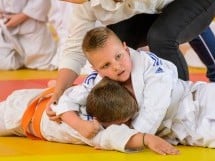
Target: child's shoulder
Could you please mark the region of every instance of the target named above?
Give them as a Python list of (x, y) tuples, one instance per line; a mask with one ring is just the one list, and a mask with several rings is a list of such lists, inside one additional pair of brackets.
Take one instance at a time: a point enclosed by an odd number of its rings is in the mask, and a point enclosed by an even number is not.
[(155, 54), (149, 51), (142, 50), (138, 50), (130, 49), (130, 53), (132, 56), (133, 57), (134, 57), (139, 60), (145, 61), (149, 61), (158, 62), (160, 61), (160, 58)]
[(84, 81), (84, 84), (90, 84), (95, 81), (96, 77), (97, 79), (98, 73), (95, 71), (94, 71), (88, 75)]
[(91, 87), (98, 83), (102, 78), (96, 71), (93, 71), (93, 72), (89, 74), (86, 78), (83, 83), (85, 87)]

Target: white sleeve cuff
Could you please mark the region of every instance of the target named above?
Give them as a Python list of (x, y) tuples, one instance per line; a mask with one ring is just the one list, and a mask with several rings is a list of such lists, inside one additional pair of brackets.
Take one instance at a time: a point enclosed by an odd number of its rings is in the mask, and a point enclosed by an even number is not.
[(53, 104), (52, 103), (51, 108), (56, 114), (58, 116), (66, 112), (71, 111), (78, 111), (79, 107), (75, 108), (77, 105), (78, 104), (74, 104), (69, 107), (73, 107), (74, 108), (70, 108), (67, 106), (60, 105), (62, 106), (58, 105), (55, 105)]

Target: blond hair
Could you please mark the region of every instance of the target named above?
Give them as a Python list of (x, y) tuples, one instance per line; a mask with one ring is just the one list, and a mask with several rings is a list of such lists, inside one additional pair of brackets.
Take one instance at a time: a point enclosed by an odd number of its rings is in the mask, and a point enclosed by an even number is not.
[(112, 80), (106, 77), (105, 77), (92, 89), (87, 98), (86, 109), (88, 114), (94, 117), (96, 117), (99, 122), (107, 123), (117, 121), (121, 121), (126, 119), (134, 115), (138, 110), (138, 106), (135, 99), (131, 95), (126, 88), (119, 84), (119, 82), (115, 81)]
[(83, 52), (86, 54), (86, 53), (94, 50), (98, 48), (103, 48), (109, 37), (112, 36), (117, 37), (115, 38), (119, 39), (114, 32), (110, 29), (106, 27), (97, 27), (87, 32), (83, 40), (82, 47)]

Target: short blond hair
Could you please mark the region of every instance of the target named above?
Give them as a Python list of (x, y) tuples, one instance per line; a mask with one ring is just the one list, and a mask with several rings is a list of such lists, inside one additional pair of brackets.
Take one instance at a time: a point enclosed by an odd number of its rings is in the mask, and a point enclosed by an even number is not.
[(97, 27), (87, 32), (83, 40), (82, 47), (83, 52), (86, 54), (88, 52), (95, 50), (95, 49), (104, 47), (105, 44), (110, 36), (113, 36), (117, 38), (118, 39), (119, 39), (115, 33), (110, 29), (106, 27)]
[(121, 121), (135, 115), (138, 110), (138, 106), (136, 101), (126, 88), (122, 86), (119, 82), (112, 80), (106, 77), (105, 77), (92, 89), (87, 98), (86, 109), (88, 114), (94, 117), (100, 122), (107, 123), (117, 121)]

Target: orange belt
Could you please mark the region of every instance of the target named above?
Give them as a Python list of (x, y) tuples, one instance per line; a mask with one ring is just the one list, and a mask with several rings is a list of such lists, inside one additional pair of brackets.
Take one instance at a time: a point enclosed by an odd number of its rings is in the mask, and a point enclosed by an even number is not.
[[(29, 137), (33, 139), (40, 139), (45, 140), (45, 139), (42, 135), (40, 129), (40, 124), (42, 115), (47, 106), (47, 104), (51, 97), (54, 91), (54, 88), (49, 88), (43, 92), (32, 101), (28, 106), (23, 116), (21, 123), (21, 125), (27, 137)], [(29, 131), (29, 125), (31, 124), (33, 132), (33, 134), (32, 135)]]

